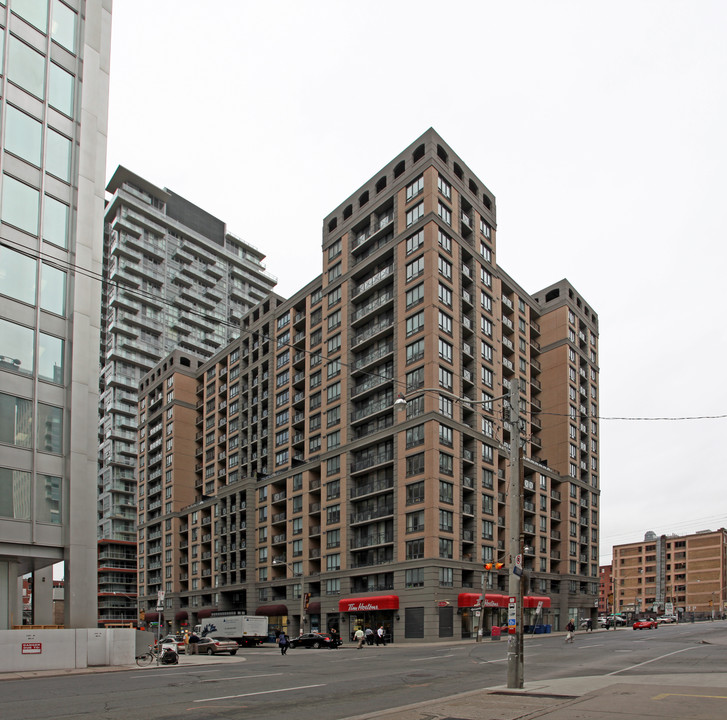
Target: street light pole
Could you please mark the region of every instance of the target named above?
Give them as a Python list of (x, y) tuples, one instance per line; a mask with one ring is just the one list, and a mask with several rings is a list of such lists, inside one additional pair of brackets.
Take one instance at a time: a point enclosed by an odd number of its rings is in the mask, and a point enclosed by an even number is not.
[[(508, 634), (507, 671), (507, 688), (512, 689), (523, 689), (523, 597), (521, 577), (523, 566), (518, 566), (517, 559), (522, 560), (522, 539), (523, 535), (522, 520), (522, 500), (523, 484), (521, 476), (522, 464), (522, 448), (520, 438), (519, 409), (519, 380), (511, 380), (509, 421), (510, 427), (510, 474), (508, 486), (509, 514), (509, 560), (508, 565), (510, 569), (508, 589), (510, 597), (516, 600), (515, 634)], [(519, 569), (519, 574), (515, 573)]]

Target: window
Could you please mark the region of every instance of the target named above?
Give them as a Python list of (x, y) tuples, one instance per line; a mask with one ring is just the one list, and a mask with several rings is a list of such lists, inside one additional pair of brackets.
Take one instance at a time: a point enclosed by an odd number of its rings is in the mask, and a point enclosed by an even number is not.
[(410, 392), (424, 386), (424, 368), (422, 367), (407, 373), (405, 377), (406, 383), (406, 391)]
[[(445, 559), (453, 559), (453, 543), (452, 539), (446, 538), (439, 538), (439, 557)], [(451, 587), (453, 583), (452, 579), (453, 571), (451, 568), (440, 568), (440, 585)], [(442, 579), (444, 573), (445, 580)]]
[(6, 114), (5, 137), (5, 148), (10, 152), (24, 159), (37, 167), (41, 166), (41, 150), (42, 128), (41, 123), (8, 104)]
[(482, 511), (484, 514), (493, 515), (494, 505), (493, 497), (485, 494), (482, 498)]
[(449, 363), (452, 363), (452, 356), (453, 346), (448, 342), (440, 338), (438, 340), (438, 345), (439, 357)]
[[(328, 339), (327, 344), (328, 353), (331, 354), (338, 352), (341, 348), (341, 335), (342, 334), (338, 333), (332, 337)], [(311, 363), (312, 365), (312, 358)]]
[(406, 239), (406, 255), (409, 255), (416, 251), (423, 246), (424, 238), (424, 234), (423, 229)]
[(488, 520), (482, 520), (482, 538), (486, 540), (493, 540), (493, 530), (494, 526), (492, 521)]
[(424, 510), (408, 513), (406, 515), (406, 533), (420, 532), (424, 531)]
[(2, 221), (18, 228), (35, 236), (38, 235), (39, 210), (40, 196), (37, 190), (7, 175), (3, 175), (2, 196)]
[(409, 477), (415, 475), (424, 473), (424, 453), (419, 453), (414, 455), (413, 455), (406, 458), (406, 476)]
[(420, 202), (415, 206), (409, 209), (406, 213), (406, 227), (409, 227), (423, 217), (424, 211), (423, 202)]
[(441, 275), (447, 279), (451, 280), (452, 276), (452, 264), (441, 256), (438, 256), (438, 268)]
[(54, 407), (43, 403), (38, 403), (37, 408), (37, 435), (38, 439), (37, 446), (40, 451), (59, 454), (63, 449), (63, 412), (61, 408)]
[(406, 282), (408, 282), (422, 274), (424, 270), (424, 258), (425, 257), (421, 256), (406, 264)]
[(492, 371), (488, 368), (482, 367), (482, 380), (484, 385), (491, 388), (493, 387), (493, 375)]
[(322, 379), (322, 375), (320, 369), (319, 371), (312, 373), (310, 377), (309, 386), (312, 389), (321, 385)]
[(451, 226), (451, 210), (446, 206), (440, 202), (438, 204), (438, 214), (441, 219), (447, 224)]
[(438, 312), (438, 323), (439, 329), (449, 335), (452, 335), (452, 318), (447, 314), (440, 310)]
[(406, 541), (406, 560), (416, 559), (424, 558), (424, 539), (417, 539), (417, 540)]
[(406, 336), (408, 337), (424, 329), (424, 312), (420, 311), (414, 315), (407, 318), (406, 321)]
[(488, 263), (492, 262), (491, 250), (486, 243), (480, 241), (480, 254)]
[(423, 192), (424, 185), (423, 176), (424, 175), (420, 175), (419, 177), (409, 184), (406, 188), (406, 201), (408, 202), (412, 199), (418, 195)]
[(340, 406), (335, 406), (337, 407), (327, 410), (327, 427), (331, 427), (340, 423)]
[(422, 394), (421, 396), (414, 398), (411, 400), (407, 401), (406, 410), (406, 418), (411, 419), (423, 414), (424, 410), (424, 397)]
[(48, 98), (49, 103), (58, 110), (70, 117), (73, 117), (74, 99), (74, 77), (54, 63), (50, 63), (49, 85)]
[(336, 431), (327, 435), (327, 449), (330, 450), (334, 449), (340, 446), (340, 431)]
[(483, 358), (487, 361), (491, 363), (493, 360), (493, 347), (489, 343), (482, 341), (481, 344), (481, 354)]
[(451, 186), (440, 174), (438, 177), (438, 189), (441, 194), (448, 199), (451, 199)]
[(439, 412), (446, 417), (453, 418), (453, 403), (452, 399), (444, 396), (439, 395)]
[(453, 388), (453, 374), (448, 370), (439, 366), (438, 370), (439, 376), (439, 385), (444, 389), (451, 391)]
[(0, 335), (3, 339), (3, 348), (2, 352), (4, 356), (3, 369), (13, 370), (25, 375), (32, 375), (35, 355), (34, 348), (34, 332), (32, 328), (22, 326), (0, 318)]
[(406, 449), (420, 445), (424, 443), (424, 425), (416, 425), (406, 430)]
[(453, 456), (446, 453), (440, 451), (439, 456), (439, 469), (440, 473), (451, 476), (453, 475)]
[(452, 250), (452, 239), (445, 233), (440, 229), (438, 231), (438, 242), (440, 247), (446, 252), (451, 254)]
[(37, 97), (43, 99), (45, 92), (45, 57), (15, 37), (11, 35), (9, 40), (7, 74), (8, 79)]
[(420, 339), (415, 342), (406, 346), (406, 363), (409, 364), (418, 360), (424, 357), (424, 339)]
[(492, 338), (492, 322), (484, 316), (481, 316), (481, 329), (484, 334), (488, 337)]
[(326, 511), (327, 524), (335, 524), (340, 522), (340, 504), (334, 504), (336, 505), (329, 506)]
[[(446, 510), (439, 510), (439, 530), (446, 532), (453, 532), (453, 512)], [(440, 491), (441, 494), (441, 488)]]
[(414, 568), (405, 570), (405, 588), (424, 587), (424, 572), (423, 568)]
[(481, 290), (481, 306), (488, 312), (492, 313), (492, 297), (485, 292)]
[(68, 238), (68, 229), (69, 207), (63, 203), (45, 194), (44, 201), (43, 224), (43, 240), (62, 248), (67, 248)]
[(486, 286), (490, 288), (492, 287), (492, 276), (490, 272), (481, 267), (480, 270), (480, 276), (482, 283)]
[(337, 579), (326, 579), (326, 595), (335, 595), (340, 594), (340, 579), (336, 578)]
[(70, 181), (72, 144), (70, 140), (62, 135), (48, 128), (46, 134), (46, 156), (45, 169), (51, 174), (66, 182)]
[(340, 529), (333, 530), (329, 530), (326, 535), (326, 548), (333, 548), (340, 547)]
[[(448, 504), (453, 504), (453, 489), (454, 487), (452, 483), (441, 480), (439, 482), (439, 501)], [(452, 514), (450, 511), (449, 525), (450, 531), (452, 526)], [(441, 510), (440, 513), (440, 529), (442, 528), (441, 521)]]
[(418, 482), (412, 483), (406, 486), (406, 504), (409, 505), (416, 504), (424, 502), (424, 484), (423, 480)]
[(406, 308), (407, 310), (424, 301), (424, 284), (420, 283), (406, 292)]
[(439, 282), (438, 293), (439, 301), (443, 304), (449, 307), (452, 307), (452, 291), (446, 286)]
[(341, 276), (342, 272), (342, 266), (341, 262), (337, 263), (328, 270), (328, 282), (330, 283), (334, 281)]
[(453, 447), (453, 432), (452, 428), (440, 423), (439, 426), (439, 443), (448, 447)]
[(327, 571), (335, 571), (340, 570), (340, 553), (333, 553), (327, 555), (326, 564)]
[(330, 482), (326, 486), (326, 496), (327, 500), (332, 500), (340, 497), (340, 480), (335, 480)]
[(328, 259), (329, 261), (341, 254), (342, 250), (342, 238), (338, 238), (328, 249)]
[(337, 328), (341, 325), (341, 316), (342, 318), (341, 310), (337, 310), (337, 311), (328, 316), (328, 328), (329, 332)]
[[(31, 305), (35, 305), (37, 262), (33, 259), (5, 247), (0, 246), (0, 293)], [(47, 266), (43, 265), (44, 275)], [(66, 273), (62, 273), (64, 278)]]
[(327, 399), (329, 403), (335, 402), (336, 400), (340, 399), (341, 395), (341, 385), (340, 381), (333, 384), (328, 386), (327, 391)]
[(326, 462), (326, 472), (327, 476), (331, 476), (340, 473), (340, 454), (331, 458), (328, 458)]

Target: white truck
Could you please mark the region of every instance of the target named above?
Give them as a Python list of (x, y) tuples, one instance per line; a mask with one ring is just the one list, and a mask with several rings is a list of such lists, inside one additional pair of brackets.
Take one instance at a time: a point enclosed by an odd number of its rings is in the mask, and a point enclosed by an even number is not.
[(235, 640), (243, 647), (253, 647), (261, 644), (268, 639), (268, 618), (264, 616), (254, 616), (230, 614), (221, 614), (207, 618), (205, 623), (193, 626), (195, 633), (201, 636), (225, 636)]

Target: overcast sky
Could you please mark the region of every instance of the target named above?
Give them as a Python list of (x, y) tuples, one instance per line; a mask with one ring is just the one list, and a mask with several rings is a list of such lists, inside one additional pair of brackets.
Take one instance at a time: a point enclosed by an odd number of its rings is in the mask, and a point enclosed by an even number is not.
[[(727, 3), (700, 1), (520, 2), (345, 1), (115, 0), (113, 10), (111, 90), (107, 176), (121, 164), (156, 184), (174, 191), (225, 221), (229, 230), (261, 249), (281, 295), (289, 296), (320, 273), (322, 218), (432, 125), (497, 197), (498, 262), (531, 294), (566, 276), (600, 316), (601, 563), (610, 562), (612, 544), (639, 541), (647, 530), (682, 533), (727, 525), (723, 466), (726, 419), (678, 420), (682, 417), (727, 414), (727, 389), (721, 376), (727, 345), (723, 322), (727, 189)], [(667, 418), (641, 421), (610, 418)]]

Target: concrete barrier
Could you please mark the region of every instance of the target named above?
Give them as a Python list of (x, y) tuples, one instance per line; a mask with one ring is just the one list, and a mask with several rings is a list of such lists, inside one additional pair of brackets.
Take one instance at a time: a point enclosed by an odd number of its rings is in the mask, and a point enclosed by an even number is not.
[(46, 670), (81, 669), (88, 667), (130, 665), (134, 663), (136, 655), (143, 651), (154, 639), (153, 633), (131, 629), (21, 629), (0, 631), (0, 672), (28, 672)]

